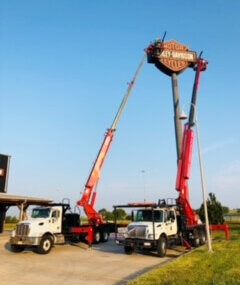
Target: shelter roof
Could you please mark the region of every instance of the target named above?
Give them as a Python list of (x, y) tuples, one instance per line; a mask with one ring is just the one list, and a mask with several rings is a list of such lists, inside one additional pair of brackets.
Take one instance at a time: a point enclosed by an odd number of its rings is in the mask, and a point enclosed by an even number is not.
[(27, 206), (28, 205), (45, 205), (50, 203), (53, 201), (50, 199), (36, 197), (32, 197), (8, 194), (4, 193), (0, 193), (0, 205), (12, 206), (19, 205), (23, 203)]

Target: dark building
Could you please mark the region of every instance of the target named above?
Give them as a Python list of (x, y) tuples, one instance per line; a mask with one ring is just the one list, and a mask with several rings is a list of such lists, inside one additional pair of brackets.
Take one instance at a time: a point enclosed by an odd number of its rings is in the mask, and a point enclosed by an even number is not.
[[(8, 177), (10, 160), (10, 156), (6, 155), (0, 154), (0, 193), (6, 193), (7, 191), (8, 181)], [(8, 208), (8, 207), (4, 205), (0, 205), (0, 234), (3, 230), (3, 228), (6, 212)]]

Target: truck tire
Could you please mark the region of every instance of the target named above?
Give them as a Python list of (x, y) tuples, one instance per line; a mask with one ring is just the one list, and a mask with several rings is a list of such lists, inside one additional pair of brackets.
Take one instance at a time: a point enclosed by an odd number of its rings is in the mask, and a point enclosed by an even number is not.
[(200, 243), (200, 234), (195, 228), (193, 232), (193, 236), (192, 245), (195, 247), (199, 247)]
[(124, 250), (126, 254), (130, 255), (134, 252), (134, 248), (130, 246), (124, 246)]
[(157, 253), (159, 257), (164, 257), (166, 255), (167, 249), (167, 238), (164, 235), (160, 236), (160, 237), (158, 241), (157, 248)]
[(95, 231), (94, 234), (94, 243), (97, 244), (99, 243), (101, 239), (101, 235), (99, 231)]
[(41, 240), (39, 246), (37, 248), (37, 252), (40, 254), (46, 254), (50, 252), (52, 248), (53, 244), (53, 240), (51, 236), (49, 235), (44, 235)]
[(107, 230), (103, 230), (101, 234), (101, 242), (107, 242), (109, 238), (109, 232)]
[(22, 252), (25, 248), (26, 247), (22, 245), (18, 245), (12, 244), (10, 246), (12, 252), (17, 253)]
[(206, 242), (206, 234), (205, 230), (200, 230), (199, 236), (200, 238), (200, 245), (204, 245)]

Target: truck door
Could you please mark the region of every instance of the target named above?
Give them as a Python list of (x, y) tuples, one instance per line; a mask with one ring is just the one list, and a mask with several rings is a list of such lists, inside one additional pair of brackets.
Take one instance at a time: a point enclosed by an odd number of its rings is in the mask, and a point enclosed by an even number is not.
[(164, 221), (166, 233), (168, 236), (173, 235), (177, 233), (177, 228), (175, 212), (174, 210), (165, 210), (164, 215)]
[(58, 209), (53, 209), (50, 220), (50, 227), (53, 233), (61, 233), (62, 229), (61, 228), (61, 219), (60, 210)]

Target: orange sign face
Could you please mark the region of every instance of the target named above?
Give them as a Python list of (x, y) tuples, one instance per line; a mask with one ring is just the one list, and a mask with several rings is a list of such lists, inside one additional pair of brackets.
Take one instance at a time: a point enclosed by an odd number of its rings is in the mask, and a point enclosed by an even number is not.
[(173, 40), (168, 42), (157, 41), (153, 47), (149, 51), (150, 58), (149, 62), (155, 63), (158, 68), (162, 71), (168, 75), (170, 75), (173, 73), (179, 73), (189, 67), (193, 67), (197, 60), (197, 56), (196, 52), (190, 51), (189, 50), (188, 46), (182, 44)]

